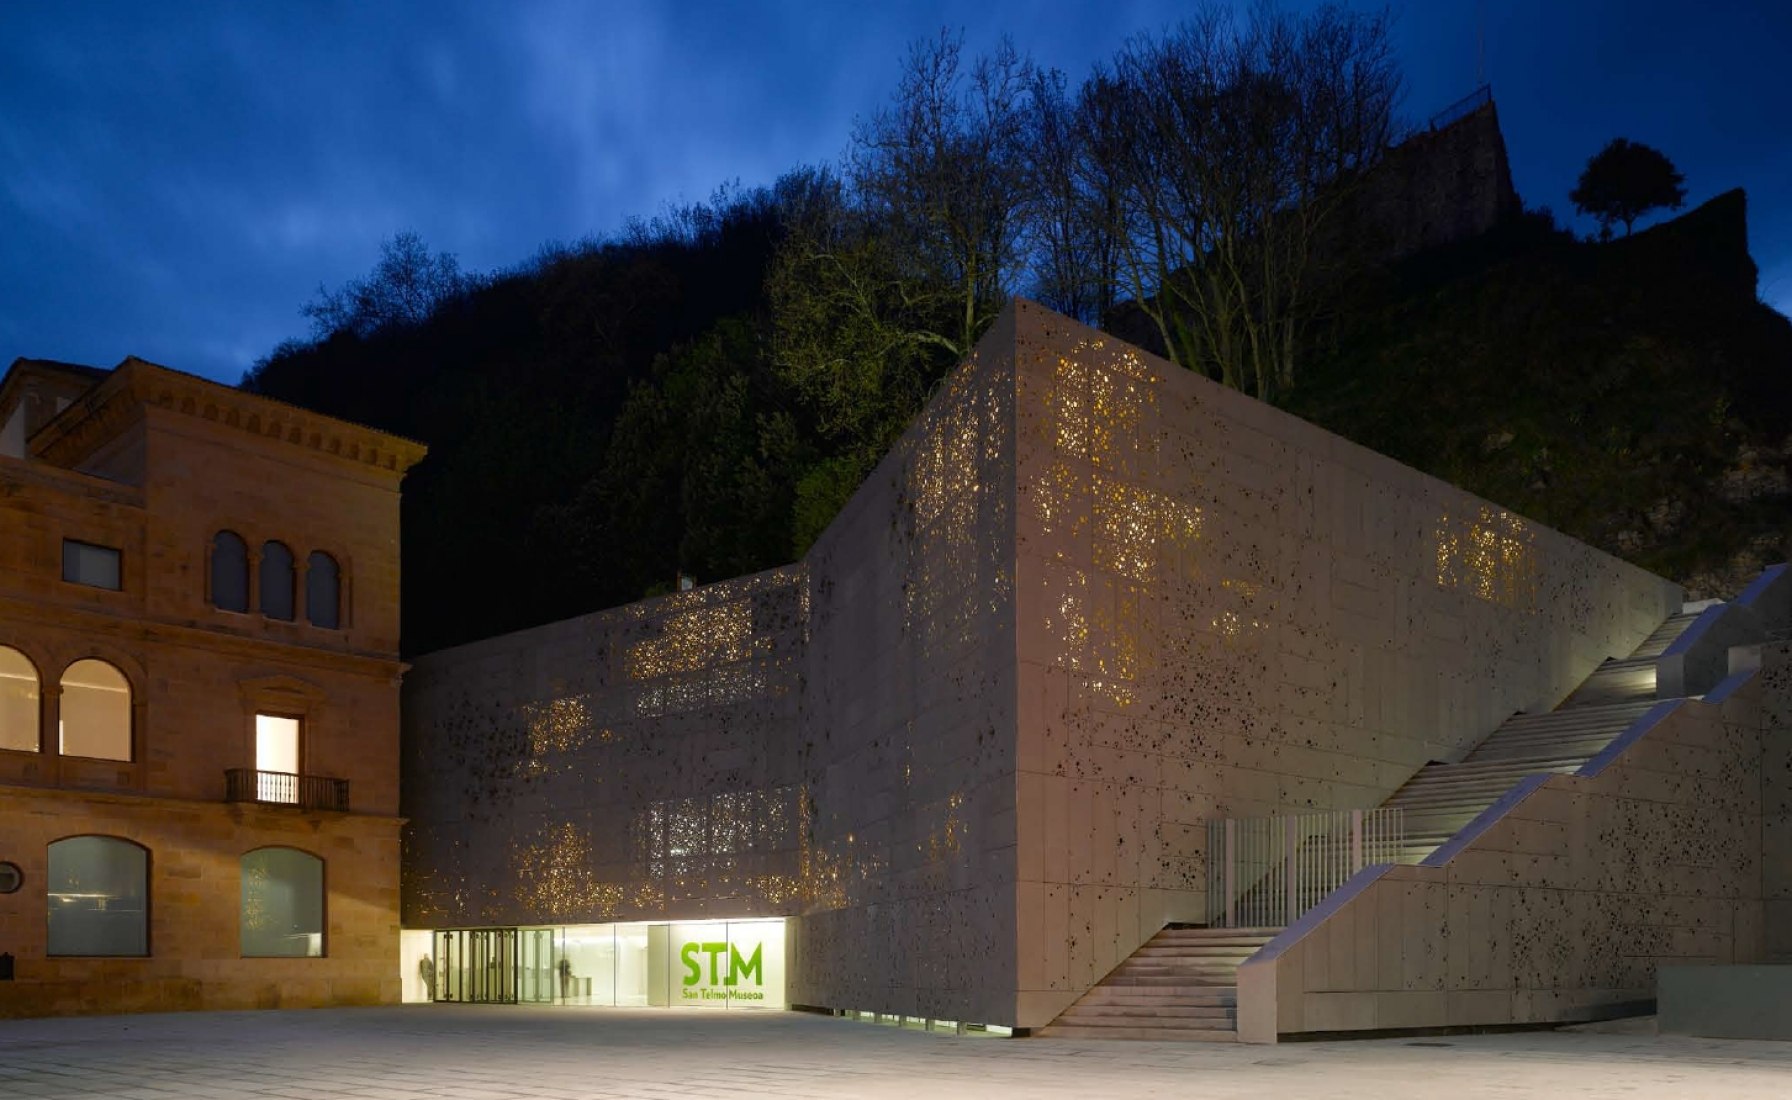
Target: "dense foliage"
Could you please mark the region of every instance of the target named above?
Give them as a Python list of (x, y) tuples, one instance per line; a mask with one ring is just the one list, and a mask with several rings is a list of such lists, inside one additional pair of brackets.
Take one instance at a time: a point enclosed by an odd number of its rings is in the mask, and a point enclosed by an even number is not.
[(479, 280), (438, 304), (423, 322), (387, 324), (365, 334), (348, 326), (315, 343), (285, 345), (247, 375), (244, 387), (423, 441), (432, 452), (407, 478), (403, 505), (404, 630), (407, 651), (422, 651), (626, 601), (673, 582), (680, 569), (710, 578), (789, 559), (788, 505), (806, 434), (786, 390), (768, 369), (763, 281), (781, 224), (772, 192), (730, 192), (610, 239), (550, 250), (516, 270)]
[(1586, 243), (1554, 228), (1546, 214), (1529, 216), (1489, 237), (1413, 258), (1399, 268), (1359, 282), (1355, 299), (1340, 315), (1291, 410), (1336, 432), (1711, 595), (1731, 591), (1759, 566), (1781, 558), (1791, 528), (1784, 453), (1792, 427), (1792, 323), (1755, 299), (1755, 268), (1747, 253), (1743, 195), (1733, 191), (1675, 221), (1609, 244)]
[[(1137, 38), (1075, 89), (1004, 45), (970, 62), (950, 35), (916, 44), (886, 109), (859, 123), (840, 165), (798, 168), (767, 189), (733, 189), (613, 236), (550, 249), (512, 271), (473, 277), (408, 233), (390, 240), (373, 272), (307, 304), (315, 338), (280, 346), (243, 380), (247, 388), (424, 441), (432, 453), (406, 480), (403, 508), (404, 646), (422, 652), (667, 591), (680, 573), (711, 581), (793, 561), (821, 531), (1011, 294), (1027, 293), (1091, 323), (1140, 319), (1173, 360), (1287, 406), (1333, 430), (1673, 576), (1727, 585), (1731, 563), (1785, 535), (1784, 450), (1792, 328), (1756, 302), (1739, 198), (1620, 242), (1587, 245), (1531, 216), (1482, 239), (1385, 267), (1348, 251), (1351, 188), (1374, 170), (1392, 135), (1398, 76), (1388, 62), (1386, 21), (1327, 6), (1297, 18), (1264, 7), (1240, 23), (1217, 8), (1162, 36)], [(1725, 488), (1750, 461), (1777, 471), (1741, 497)]]

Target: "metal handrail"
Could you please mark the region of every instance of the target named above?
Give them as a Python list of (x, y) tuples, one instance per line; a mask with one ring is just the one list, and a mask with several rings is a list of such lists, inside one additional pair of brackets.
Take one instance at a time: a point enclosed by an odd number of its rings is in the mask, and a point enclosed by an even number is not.
[(347, 779), (303, 774), (265, 771), (243, 768), (225, 770), (227, 786), (226, 801), (249, 802), (266, 805), (290, 806), (302, 809), (346, 812), (349, 808), (349, 783)]
[(1293, 923), (1365, 866), (1398, 861), (1405, 838), (1403, 810), (1397, 806), (1365, 810), (1346, 810), (1250, 819), (1217, 819), (1208, 821), (1208, 926), (1213, 927), (1282, 927)]
[(1483, 84), (1473, 92), (1433, 115), (1429, 121), (1428, 128), (1434, 131), (1449, 125), (1471, 114), (1492, 100), (1490, 84)]

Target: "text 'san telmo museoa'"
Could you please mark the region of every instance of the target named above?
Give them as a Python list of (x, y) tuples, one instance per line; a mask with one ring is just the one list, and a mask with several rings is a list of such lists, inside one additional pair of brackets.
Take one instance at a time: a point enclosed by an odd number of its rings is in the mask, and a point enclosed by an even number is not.
[(804, 559), (790, 566), (442, 652), (419, 660), (404, 690), (404, 946), (407, 979), (438, 999), (816, 1007), (1084, 1035), (1200, 1033), (1260, 1040), (1301, 1033), (1568, 1020), (1609, 1014), (1653, 998), (1658, 965), (1792, 960), (1786, 743), (1787, 587), (1777, 566), (1732, 603), (1684, 606), (1677, 586), (1042, 309), (1022, 302), (1006, 313)]

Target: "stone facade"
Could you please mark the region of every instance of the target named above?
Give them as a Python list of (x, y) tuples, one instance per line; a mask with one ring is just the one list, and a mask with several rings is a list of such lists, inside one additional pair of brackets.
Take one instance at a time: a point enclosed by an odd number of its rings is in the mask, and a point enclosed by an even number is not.
[(1449, 121), (1414, 134), (1388, 151), (1386, 158), (1365, 179), (1348, 220), (1360, 246), (1376, 257), (1395, 260), (1430, 249), (1473, 240), (1521, 212), (1522, 205), (1512, 182), (1507, 153), (1494, 102), (1490, 95)]
[[(398, 486), (405, 469), (423, 456), (417, 445), (130, 358), (109, 373), (20, 361), (0, 386), (0, 424), (22, 444), (0, 455), (0, 645), (24, 656), (34, 671), (38, 748), (0, 749), (0, 858), (23, 870), (22, 888), (0, 896), (0, 951), (15, 956), (15, 979), (0, 983), (0, 1016), (137, 1009), (377, 1003), (397, 1000), (398, 766)], [(148, 955), (139, 959), (47, 956), (47, 844), (81, 834), (123, 838), (148, 850)], [(324, 860), (324, 955), (320, 958), (242, 958), (239, 953), (240, 857), (264, 846), (295, 848)], [(227, 801), (226, 769), (255, 769), (257, 713), (299, 719), (301, 773), (347, 781), (348, 812)], [(121, 673), (129, 689), (129, 745), (116, 761), (64, 755), (59, 743), (66, 669), (82, 659), (98, 659)], [(298, 612), (291, 621), (217, 608), (209, 591), (212, 538), (228, 529), (249, 544), (249, 608), (261, 608), (256, 554), (277, 541), (294, 552)], [(327, 553), (339, 570), (337, 627), (312, 626), (304, 605), (310, 552)], [(118, 550), (117, 590), (65, 580), (65, 541)]]
[(426, 656), (406, 683), (407, 927), (756, 915), (792, 916), (791, 1002), (1030, 1027), (1044, 1024), (1166, 923), (1203, 918), (1206, 818), (1375, 805), (1429, 760), (1458, 756), (1516, 709), (1554, 704), (1604, 658), (1629, 651), (1680, 601), (1675, 586), (1032, 304), (1008, 311), (801, 563), (775, 571)]

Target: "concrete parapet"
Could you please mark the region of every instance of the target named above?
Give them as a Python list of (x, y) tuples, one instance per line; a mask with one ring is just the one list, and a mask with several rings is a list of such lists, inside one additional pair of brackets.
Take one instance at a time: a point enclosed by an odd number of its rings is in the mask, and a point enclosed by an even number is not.
[(1653, 999), (1657, 966), (1756, 961), (1765, 952), (1761, 791), (1754, 781), (1761, 765), (1761, 676), (1743, 671), (1708, 700), (1660, 705), (1579, 773), (1528, 778), (1422, 865), (1369, 867), (1238, 968), (1239, 1039), (1262, 1043), (1297, 1034), (1527, 1025), (1588, 1020), (1646, 1010)]
[(1720, 1038), (1792, 1040), (1792, 965), (1735, 965), (1727, 966), (1663, 966), (1658, 973), (1658, 1033)]

